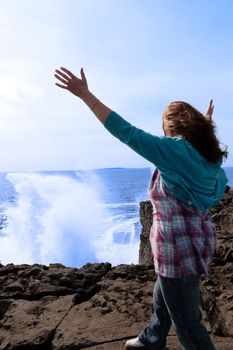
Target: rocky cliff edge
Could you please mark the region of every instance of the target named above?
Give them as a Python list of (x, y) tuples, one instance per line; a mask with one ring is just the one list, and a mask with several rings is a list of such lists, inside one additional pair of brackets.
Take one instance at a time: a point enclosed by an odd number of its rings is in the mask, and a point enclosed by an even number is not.
[[(151, 220), (151, 209), (149, 201), (140, 203), (142, 229), (140, 251), (140, 265), (120, 265), (113, 268), (109, 263), (93, 264), (88, 264), (79, 269), (66, 267), (60, 264), (40, 265), (0, 265), (0, 350), (72, 350), (83, 349), (112, 350), (123, 349), (126, 340), (137, 335), (149, 320), (152, 309), (152, 292), (154, 283), (156, 279), (151, 261), (148, 245), (148, 232)], [(210, 278), (201, 280), (201, 305), (205, 323), (216, 345), (217, 350), (233, 350), (233, 191), (231, 188), (225, 195), (220, 205), (212, 209), (212, 215), (217, 227), (218, 235), (215, 257), (212, 265)], [(172, 329), (168, 337), (167, 347), (171, 350), (181, 349)]]

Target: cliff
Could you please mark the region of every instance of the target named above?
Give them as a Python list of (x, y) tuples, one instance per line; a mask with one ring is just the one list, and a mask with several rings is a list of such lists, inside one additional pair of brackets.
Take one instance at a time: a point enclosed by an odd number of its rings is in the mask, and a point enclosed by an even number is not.
[[(109, 263), (95, 264), (88, 264), (79, 269), (66, 267), (60, 264), (40, 265), (0, 265), (0, 350), (75, 350), (84, 348), (102, 350), (112, 350), (123, 349), (126, 340), (137, 335), (149, 320), (152, 308), (152, 293), (154, 282), (156, 278), (150, 256), (150, 250), (148, 246), (148, 235), (151, 219), (151, 209), (149, 201), (140, 203), (142, 229), (139, 265), (120, 265), (113, 268)], [(211, 278), (201, 282), (201, 303), (205, 323), (212, 336), (218, 350), (233, 350), (233, 344), (233, 209), (233, 189), (224, 195), (221, 205), (212, 209), (213, 218), (217, 226), (218, 236), (215, 256), (211, 269)], [(167, 345), (169, 349), (176, 350), (181, 349), (172, 330), (170, 331)]]

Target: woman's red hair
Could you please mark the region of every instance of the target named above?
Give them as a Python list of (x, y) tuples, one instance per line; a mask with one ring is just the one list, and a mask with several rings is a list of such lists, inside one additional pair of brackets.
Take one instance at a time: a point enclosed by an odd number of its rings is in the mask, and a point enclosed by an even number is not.
[(220, 147), (220, 145), (215, 133), (216, 126), (213, 121), (209, 120), (201, 113), (196, 109), (189, 104), (185, 102), (180, 101), (176, 101), (167, 106), (163, 114), (163, 127), (165, 135), (169, 135), (173, 136), (178, 135), (182, 136), (185, 139), (192, 144), (195, 149), (206, 159), (210, 162), (214, 162), (215, 163), (222, 160), (224, 156), (226, 159), (228, 154), (226, 147), (223, 151)]

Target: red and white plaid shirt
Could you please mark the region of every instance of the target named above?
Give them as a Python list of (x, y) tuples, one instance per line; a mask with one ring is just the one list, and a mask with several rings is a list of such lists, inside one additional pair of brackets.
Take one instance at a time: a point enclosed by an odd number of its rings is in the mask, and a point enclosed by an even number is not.
[(159, 275), (170, 278), (179, 278), (191, 275), (199, 275), (203, 274), (208, 276), (208, 268), (213, 256), (214, 252), (216, 236), (216, 230), (209, 210), (201, 213), (199, 209), (185, 204), (175, 197), (166, 187), (162, 179), (158, 170), (156, 170), (153, 175), (149, 191), (150, 199), (153, 206), (153, 223), (150, 234), (150, 241), (154, 259), (155, 272)]

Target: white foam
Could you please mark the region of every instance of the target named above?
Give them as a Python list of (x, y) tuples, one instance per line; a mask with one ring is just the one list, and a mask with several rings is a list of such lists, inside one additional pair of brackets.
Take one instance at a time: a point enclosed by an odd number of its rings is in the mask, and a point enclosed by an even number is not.
[(110, 203), (102, 204), (103, 207), (108, 208), (119, 208), (131, 206), (137, 206), (140, 204), (137, 202), (127, 202), (129, 203), (124, 202), (126, 203)]
[[(24, 263), (39, 263), (48, 264), (52, 262), (60, 262), (68, 266), (81, 266), (88, 262), (108, 261), (115, 265), (121, 263), (135, 263), (138, 259), (138, 243), (135, 239), (135, 233), (134, 220), (118, 221), (112, 217), (108, 207), (103, 205), (101, 195), (104, 188), (96, 174), (90, 174), (86, 180), (82, 178), (81, 182), (71, 177), (51, 174), (47, 175), (36, 173), (12, 173), (7, 175), (7, 179), (13, 184), (18, 196), (17, 205), (6, 210), (8, 225), (4, 232), (4, 236), (0, 238), (0, 259), (3, 264), (11, 262), (19, 264)], [(124, 236), (121, 244), (114, 242), (114, 235), (118, 232), (123, 232), (129, 237), (128, 244), (124, 244)]]

